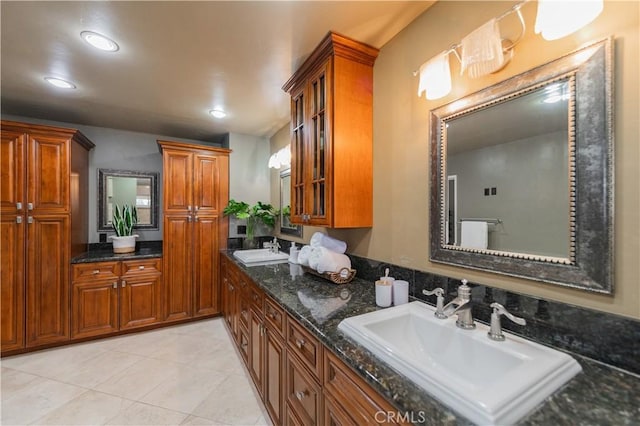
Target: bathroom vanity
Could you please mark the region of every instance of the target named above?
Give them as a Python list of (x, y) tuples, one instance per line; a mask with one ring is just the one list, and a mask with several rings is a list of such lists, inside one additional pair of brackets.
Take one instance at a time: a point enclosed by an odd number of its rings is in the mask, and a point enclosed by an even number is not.
[[(343, 319), (376, 310), (373, 283), (359, 278), (345, 285), (335, 285), (309, 275), (298, 275), (290, 264), (246, 267), (235, 261), (231, 252), (222, 252), (223, 311), (227, 325), (275, 424), (359, 424), (392, 421), (426, 424), (471, 424), (470, 421), (439, 401), (437, 396), (425, 391), (360, 345), (349, 339), (338, 330), (338, 325)], [(629, 424), (635, 420), (640, 400), (640, 381), (637, 376), (571, 352), (584, 370), (517, 422), (522, 425), (553, 424)]]

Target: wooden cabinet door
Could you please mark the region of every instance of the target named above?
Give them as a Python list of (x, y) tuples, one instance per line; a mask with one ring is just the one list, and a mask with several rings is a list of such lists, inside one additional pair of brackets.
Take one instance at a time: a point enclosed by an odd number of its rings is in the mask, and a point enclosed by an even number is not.
[(260, 395), (262, 396), (263, 392), (263, 370), (264, 338), (263, 340), (264, 328), (263, 321), (259, 313), (252, 306), (249, 310), (250, 314), (249, 329), (249, 337), (248, 368)]
[(324, 401), (324, 426), (358, 426), (358, 423), (351, 418), (343, 407), (328, 394), (325, 394)]
[(263, 398), (265, 406), (274, 424), (282, 424), (283, 420), (284, 400), (284, 374), (285, 348), (282, 339), (278, 334), (274, 332), (267, 326), (264, 333), (264, 383)]
[(220, 201), (219, 196), (221, 178), (220, 173), (221, 171), (220, 162), (227, 161), (227, 157), (220, 157), (211, 155), (199, 154), (194, 154), (194, 174), (193, 178), (194, 184), (194, 198), (195, 210), (197, 214), (221, 215), (224, 207), (219, 205)]
[(331, 222), (331, 161), (332, 157), (331, 152), (329, 119), (330, 105), (328, 86), (330, 73), (326, 70), (330, 69), (331, 58), (309, 78), (307, 101), (307, 152), (305, 168), (306, 192), (305, 213), (310, 216), (307, 224), (329, 226)]
[(22, 132), (2, 130), (0, 140), (0, 208), (3, 214), (21, 214), (26, 209), (25, 190), (25, 141), (26, 137)]
[(197, 212), (194, 216), (193, 228), (194, 230), (194, 250), (193, 254), (194, 272), (194, 316), (199, 316), (221, 313), (220, 298), (220, 289), (218, 284), (219, 270), (218, 234), (219, 218), (216, 216), (204, 216)]
[(294, 354), (288, 353), (285, 363), (286, 373), (285, 371), (286, 382), (285, 387), (286, 397), (286, 401), (298, 418), (306, 425), (317, 425), (322, 423), (322, 390), (318, 384)]
[(305, 167), (307, 151), (305, 138), (307, 129), (305, 127), (306, 110), (305, 105), (306, 98), (304, 85), (291, 93), (291, 152), (292, 156), (291, 165), (291, 211), (290, 222), (298, 224), (303, 224), (305, 211)]
[(72, 304), (73, 309), (72, 313), (73, 317), (72, 320), (73, 326), (72, 337), (77, 338), (93, 336), (111, 333), (118, 330), (118, 281), (114, 279), (103, 280), (90, 280), (77, 282), (73, 283)]
[(163, 196), (164, 212), (168, 213), (172, 212), (181, 213), (192, 210), (194, 206), (193, 193), (193, 154), (184, 151), (165, 149), (163, 152)]
[(17, 218), (23, 219), (22, 216), (7, 214), (3, 213), (0, 217), (0, 280), (1, 291), (0, 296), (0, 333), (1, 339), (0, 348), (3, 352), (24, 347), (24, 326), (25, 264), (25, 222), (18, 223)]
[(163, 259), (165, 320), (169, 321), (190, 318), (193, 304), (192, 297), (193, 267), (192, 219), (190, 214), (165, 214), (164, 219)]
[(68, 319), (69, 303), (69, 253), (70, 249), (69, 232), (69, 215), (35, 215), (30, 216), (32, 223), (27, 223), (27, 237), (29, 242), (27, 252), (26, 305), (26, 334), (28, 347), (67, 340), (69, 336), (69, 323)]
[(127, 329), (158, 323), (162, 321), (161, 307), (162, 277), (158, 274), (129, 274), (121, 277), (120, 286), (120, 301), (119, 305), (120, 309), (120, 330)]
[(64, 135), (59, 136), (48, 134), (41, 134), (35, 133), (29, 135), (28, 152), (27, 200), (29, 210), (44, 213), (70, 213), (70, 139)]

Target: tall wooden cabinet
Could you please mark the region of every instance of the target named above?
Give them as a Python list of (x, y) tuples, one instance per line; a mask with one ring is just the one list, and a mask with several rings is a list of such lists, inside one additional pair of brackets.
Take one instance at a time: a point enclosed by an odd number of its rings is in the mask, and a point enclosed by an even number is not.
[(331, 227), (335, 228), (368, 227), (373, 226), (373, 151), (372, 147), (373, 95), (373, 65), (379, 50), (337, 34), (330, 32), (282, 88), (291, 95), (291, 143), (292, 149), (291, 178), (291, 223)]
[(224, 218), (222, 211), (228, 202), (229, 150), (225, 149), (167, 141), (158, 141), (163, 157), (163, 243), (165, 320), (170, 321), (221, 313), (219, 278), (219, 249), (226, 247), (228, 232), (228, 220)]
[(85, 250), (88, 234), (88, 151), (95, 146), (78, 130), (6, 121), (1, 121), (1, 166), (0, 193), (2, 291), (1, 346), (3, 352), (69, 340), (69, 259)]

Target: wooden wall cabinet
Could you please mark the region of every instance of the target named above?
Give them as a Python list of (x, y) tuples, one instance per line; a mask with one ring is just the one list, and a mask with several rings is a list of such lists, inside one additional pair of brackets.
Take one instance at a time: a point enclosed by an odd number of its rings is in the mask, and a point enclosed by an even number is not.
[(163, 238), (165, 321), (172, 321), (220, 313), (219, 262), (219, 249), (225, 247), (228, 233), (228, 221), (221, 212), (228, 202), (228, 158), (230, 150), (168, 141), (157, 141), (163, 156)]
[(138, 259), (123, 261), (100, 262), (76, 264), (72, 266), (72, 338), (80, 338), (94, 336), (155, 324), (162, 321), (162, 289), (161, 258), (154, 259)]
[(1, 345), (2, 353), (69, 340), (69, 259), (85, 250), (88, 237), (88, 151), (95, 146), (78, 130), (5, 121), (1, 123), (0, 161), (1, 165), (0, 193), (2, 294)]
[(292, 77), (284, 84), (283, 89), (291, 95), (291, 142), (292, 152), (291, 175), (291, 223), (337, 228), (369, 227), (373, 224), (373, 66), (379, 50), (338, 34), (330, 32)]

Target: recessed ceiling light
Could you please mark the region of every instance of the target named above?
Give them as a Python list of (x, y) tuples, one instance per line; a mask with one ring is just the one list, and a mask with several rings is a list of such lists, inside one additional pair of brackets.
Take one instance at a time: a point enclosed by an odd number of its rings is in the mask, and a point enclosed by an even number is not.
[(209, 114), (216, 118), (222, 118), (226, 117), (226, 112), (219, 108), (216, 108), (209, 111)]
[(83, 31), (80, 35), (87, 43), (96, 48), (105, 51), (114, 52), (119, 50), (119, 45), (114, 41), (103, 35), (90, 31)]
[(74, 89), (76, 88), (75, 84), (72, 83), (68, 81), (62, 79), (51, 77), (45, 77), (44, 80), (56, 87), (66, 89)]

